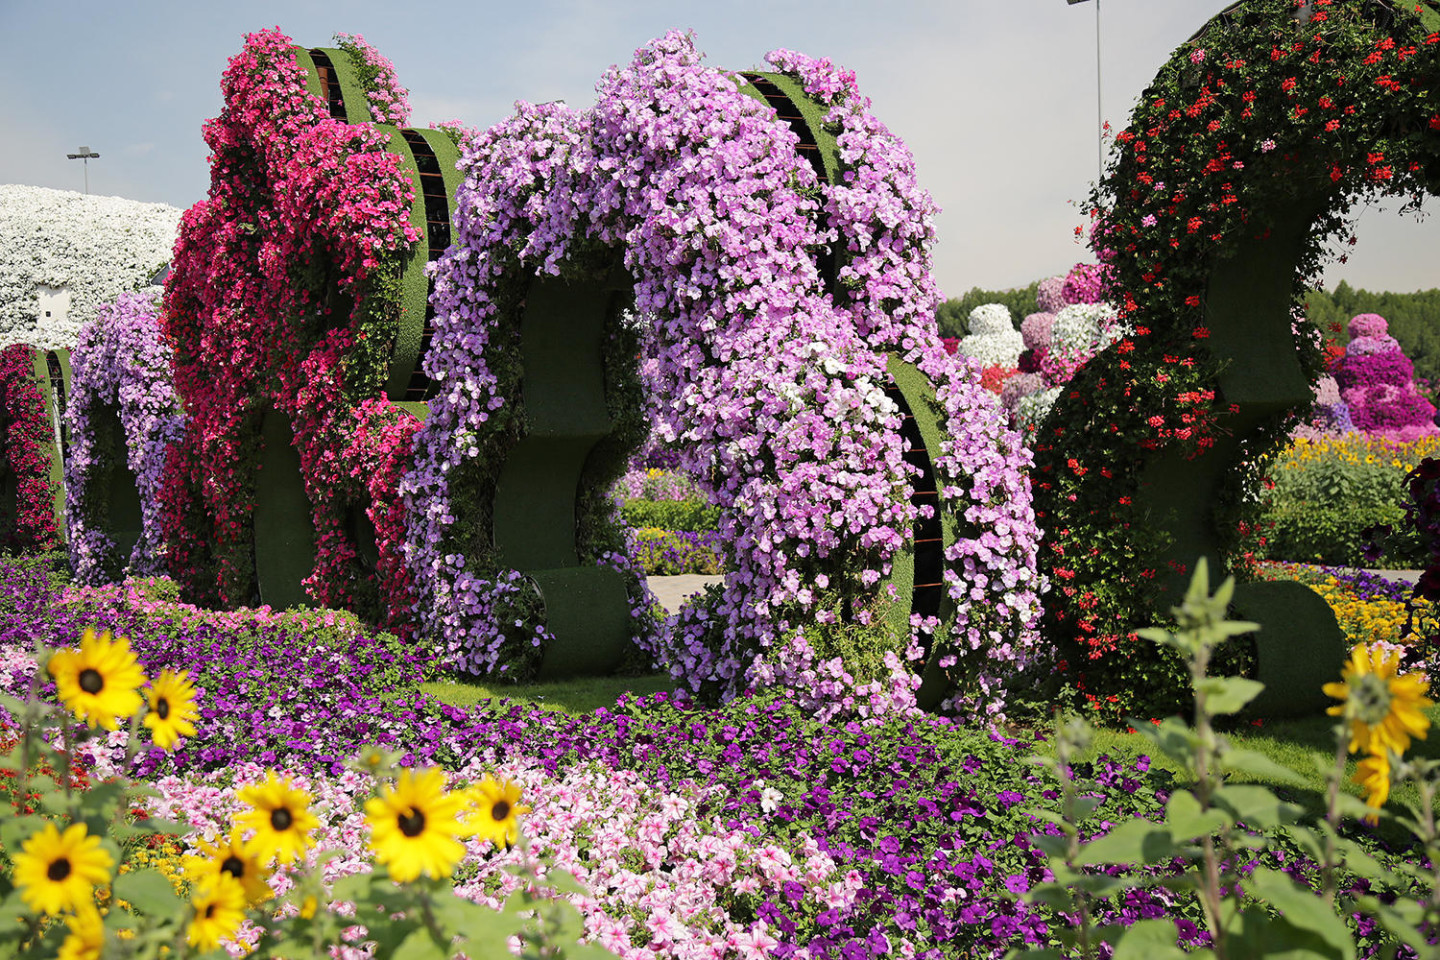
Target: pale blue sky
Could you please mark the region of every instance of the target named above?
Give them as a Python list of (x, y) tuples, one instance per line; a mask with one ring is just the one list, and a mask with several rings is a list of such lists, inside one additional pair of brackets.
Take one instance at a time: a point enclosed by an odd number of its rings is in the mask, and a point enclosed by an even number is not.
[[(826, 0), (733, 0), (723, 3), (635, 0), (524, 0), (418, 3), (291, 0), (0, 0), (0, 181), (81, 190), (82, 164), (64, 158), (83, 144), (103, 154), (89, 165), (90, 191), (186, 207), (205, 195), (209, 177), (200, 125), (220, 111), (219, 75), (248, 32), (277, 25), (304, 46), (327, 45), (335, 31), (361, 34), (390, 58), (411, 94), (415, 125), (454, 117), (483, 128), (506, 116), (516, 99), (590, 104), (595, 82), (608, 65), (628, 62), (635, 48), (672, 28), (693, 29), (711, 64), (738, 69), (759, 66), (766, 52), (782, 46), (829, 58), (856, 71), (878, 117), (907, 141), (916, 157), (921, 181), (945, 210), (937, 221), (936, 275), (945, 293), (958, 296), (970, 287), (1005, 288), (1063, 271), (1089, 253), (1072, 240), (1080, 204), (1096, 176), (1095, 9), (1101, 12), (1105, 119), (1121, 130), (1132, 105), (1171, 51), (1225, 5), (1225, 0), (1096, 0), (1071, 6), (1060, 0)], [(1440, 227), (1373, 210), (1359, 220), (1360, 243), (1347, 266), (1332, 268), (1325, 278), (1371, 289), (1410, 290), (1440, 286)]]

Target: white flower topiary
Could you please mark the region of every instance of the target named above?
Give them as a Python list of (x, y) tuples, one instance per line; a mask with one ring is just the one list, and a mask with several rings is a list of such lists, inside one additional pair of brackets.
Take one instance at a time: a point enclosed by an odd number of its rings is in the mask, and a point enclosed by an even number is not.
[[(0, 184), (0, 346), (23, 342), (45, 349), (74, 347), (80, 327), (93, 320), (100, 305), (114, 301), (121, 293), (143, 289), (157, 269), (169, 260), (182, 210), (171, 206), (29, 186)], [(52, 316), (45, 317), (41, 298)]]
[(1039, 427), (1050, 411), (1064, 387), (1056, 386), (1020, 398), (1014, 408), (1013, 417), (1016, 427), (1023, 432), (1028, 443), (1033, 442)]
[(1009, 309), (1001, 304), (986, 304), (975, 308), (969, 316), (970, 335), (962, 339), (958, 345), (958, 351), (979, 361), (985, 366), (1015, 367), (1021, 354), (1025, 348), (1023, 336), (1015, 327)]

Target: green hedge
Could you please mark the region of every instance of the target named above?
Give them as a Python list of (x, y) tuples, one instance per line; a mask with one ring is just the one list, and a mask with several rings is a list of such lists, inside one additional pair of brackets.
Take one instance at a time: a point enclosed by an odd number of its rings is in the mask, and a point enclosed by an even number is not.
[(634, 499), (626, 501), (621, 507), (621, 517), (626, 526), (636, 529), (650, 527), (697, 532), (717, 531), (720, 518), (720, 509), (703, 499), (693, 498), (684, 501)]

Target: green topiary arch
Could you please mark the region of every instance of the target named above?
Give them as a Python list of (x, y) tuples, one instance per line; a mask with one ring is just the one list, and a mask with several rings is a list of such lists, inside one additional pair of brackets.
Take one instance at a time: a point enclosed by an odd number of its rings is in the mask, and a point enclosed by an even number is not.
[[(1251, 0), (1228, 7), (1175, 53), (1140, 100), (1093, 202), (1093, 246), (1110, 268), (1109, 290), (1136, 332), (1098, 357), (1071, 382), (1042, 428), (1036, 450), (1036, 508), (1051, 535), (1044, 566), (1058, 586), (1047, 611), (1047, 629), (1067, 645), (1069, 665), (1097, 704), (1112, 696), (1123, 710), (1163, 709), (1184, 689), (1177, 669), (1128, 632), (1164, 610), (1199, 555), (1246, 578), (1247, 492), (1303, 407), (1322, 364), (1318, 340), (1303, 322), (1301, 294), (1355, 201), (1378, 194), (1406, 197), (1414, 207), (1440, 186), (1440, 10), (1434, 2)], [(1234, 604), (1243, 617), (1259, 622), (1256, 670), (1269, 689), (1257, 708), (1275, 714), (1312, 711), (1343, 656), (1343, 636), (1321, 599), (1298, 584), (1253, 582), (1239, 587)]]

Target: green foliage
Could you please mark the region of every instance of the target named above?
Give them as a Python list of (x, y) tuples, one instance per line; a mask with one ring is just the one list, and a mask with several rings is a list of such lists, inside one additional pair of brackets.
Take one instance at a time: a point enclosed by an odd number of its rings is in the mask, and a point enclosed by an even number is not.
[(692, 498), (685, 500), (654, 500), (632, 499), (625, 502), (620, 510), (622, 520), (628, 526), (634, 528), (653, 527), (694, 532), (717, 531), (721, 514), (720, 509), (703, 498)]
[[(1350, 566), (1380, 566), (1397, 569), (1420, 568), (1427, 564), (1427, 550), (1418, 534), (1405, 519), (1406, 467), (1381, 457), (1363, 459), (1340, 452), (1333, 456), (1293, 457), (1280, 456), (1270, 474), (1273, 485), (1261, 491), (1262, 509), (1258, 517), (1259, 527), (1267, 541), (1258, 551), (1260, 558)], [(1384, 543), (1384, 552), (1379, 561), (1367, 561), (1363, 552), (1371, 539), (1366, 531), (1383, 524), (1392, 528)]]
[(1017, 325), (1025, 316), (1038, 311), (1036, 297), (1039, 284), (1038, 280), (1025, 287), (999, 291), (989, 291), (976, 287), (971, 289), (961, 297), (948, 299), (937, 307), (936, 318), (940, 336), (962, 338), (969, 333), (968, 324), (969, 315), (978, 306), (993, 303), (1003, 304), (1008, 308)]
[(724, 573), (723, 559), (710, 547), (687, 538), (672, 531), (656, 527), (642, 527), (632, 531), (632, 549), (634, 561), (649, 576), (668, 576), (689, 574), (716, 575)]
[[(1214, 719), (1236, 714), (1261, 692), (1262, 685), (1243, 678), (1208, 675), (1212, 654), (1225, 640), (1250, 632), (1257, 625), (1225, 619), (1235, 584), (1231, 577), (1211, 596), (1206, 561), (1201, 557), (1182, 605), (1172, 608), (1176, 628), (1139, 630), (1144, 638), (1178, 652), (1189, 666), (1195, 698), (1194, 727), (1175, 716), (1141, 729), (1156, 749), (1185, 770), (1195, 787), (1171, 792), (1161, 820), (1130, 819), (1087, 843), (1081, 824), (1093, 802), (1085, 785), (1077, 780), (1071, 761), (1088, 748), (1092, 731), (1082, 720), (1058, 725), (1054, 756), (1036, 760), (1062, 780), (1063, 817), (1038, 809), (1034, 814), (1057, 825), (1062, 833), (1031, 838), (1047, 855), (1055, 880), (1032, 889), (1026, 899), (1078, 915), (1079, 923), (1059, 933), (1059, 944), (1090, 959), (1106, 941), (1116, 957), (1185, 957), (1170, 920), (1096, 928), (1091, 923), (1093, 905), (1135, 883), (1095, 869), (1108, 864), (1156, 866), (1180, 861), (1185, 869), (1162, 880), (1169, 890), (1192, 893), (1202, 903), (1211, 946), (1187, 955), (1218, 958), (1305, 957), (1354, 958), (1357, 946), (1345, 918), (1352, 913), (1369, 913), (1394, 939), (1423, 948), (1419, 922), (1438, 909), (1421, 907), (1437, 878), (1402, 861), (1378, 862), (1359, 843), (1340, 835), (1341, 816), (1370, 816), (1374, 810), (1338, 789), (1351, 729), (1344, 719), (1332, 729), (1337, 762), (1329, 777), (1328, 811), (1320, 823), (1304, 822), (1304, 809), (1279, 798), (1267, 787), (1236, 784), (1229, 778), (1238, 772), (1294, 781), (1293, 773), (1260, 753), (1236, 747), (1215, 730)], [(1276, 834), (1321, 865), (1320, 889), (1269, 865), (1264, 855), (1277, 848)], [(1391, 902), (1357, 886), (1339, 887), (1341, 866), (1381, 888), (1396, 879), (1418, 885), (1422, 900)], [(1436, 848), (1432, 786), (1427, 794), (1422, 777), (1423, 808), (1415, 813), (1414, 832), (1430, 851)], [(1058, 956), (1054, 951), (1011, 951), (1014, 959)]]

